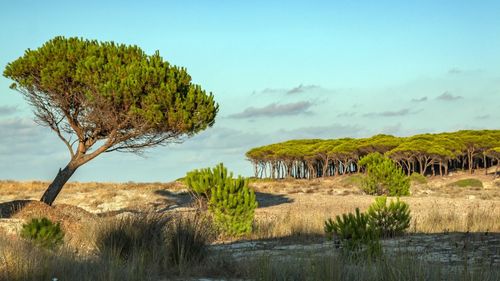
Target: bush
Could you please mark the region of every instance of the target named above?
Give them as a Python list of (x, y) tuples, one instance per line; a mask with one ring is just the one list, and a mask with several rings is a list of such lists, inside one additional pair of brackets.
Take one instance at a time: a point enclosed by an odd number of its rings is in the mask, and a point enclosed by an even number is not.
[(170, 222), (167, 237), (167, 242), (170, 253), (169, 251), (170, 262), (182, 271), (186, 266), (194, 262), (197, 263), (204, 259), (207, 253), (208, 249), (207, 245), (215, 238), (215, 233), (211, 225), (211, 221), (206, 217), (202, 217), (199, 213), (192, 217), (179, 217)]
[(216, 183), (215, 181), (218, 179), (225, 179), (227, 176), (227, 171), (223, 167), (221, 163), (212, 169), (208, 168), (198, 170), (196, 169), (187, 173), (183, 180), (191, 191), (197, 196), (201, 196), (205, 198), (209, 198), (211, 189)]
[(468, 178), (469, 179), (464, 179), (453, 182), (449, 184), (448, 185), (448, 186), (465, 187), (476, 187), (481, 188), (483, 187), (483, 183), (479, 180), (478, 179)]
[(23, 224), (21, 232), (21, 237), (32, 241), (37, 245), (45, 248), (52, 249), (58, 247), (63, 242), (64, 234), (60, 227), (59, 223), (54, 224), (53, 222), (46, 218), (33, 218), (29, 223)]
[(423, 175), (419, 173), (415, 173), (415, 172), (411, 174), (410, 179), (411, 182), (415, 182), (419, 184), (427, 184), (428, 181), (426, 177)]
[(208, 209), (214, 216), (214, 223), (219, 227), (221, 231), (228, 235), (237, 236), (251, 232), (254, 215), (254, 211), (257, 206), (255, 193), (248, 186), (249, 180), (240, 176), (233, 180), (233, 173), (228, 173), (222, 163), (211, 169), (196, 170), (187, 174), (186, 179), (189, 188), (195, 193), (207, 196), (208, 200)]
[(378, 153), (372, 153), (360, 159), (359, 164), (366, 169), (367, 175), (364, 179), (362, 184), (362, 188), (367, 194), (374, 195), (404, 196), (409, 195), (410, 181), (408, 177), (404, 173), (392, 160)]
[(134, 216), (112, 221), (103, 226), (97, 234), (96, 241), (96, 248), (101, 256), (109, 257), (124, 260), (129, 260), (132, 258), (140, 256), (151, 259), (156, 259), (163, 256), (162, 252), (166, 251), (165, 238), (165, 232), (167, 219), (156, 215), (149, 214), (142, 216)]
[(375, 199), (375, 201), (369, 208), (367, 212), (369, 219), (369, 226), (378, 232), (381, 237), (392, 237), (403, 234), (405, 230), (409, 227), (411, 218), (410, 214), (409, 205), (399, 200), (399, 198), (395, 201), (392, 200), (387, 206), (387, 197), (383, 196)]
[(357, 207), (354, 215), (354, 213), (342, 214), (342, 217), (337, 215), (335, 220), (329, 219), (325, 222), (325, 231), (329, 239), (338, 238), (342, 246), (343, 253), (356, 258), (364, 256), (370, 257), (374, 257), (381, 254), (381, 246), (378, 234), (376, 230), (370, 227), (369, 222), (369, 217), (366, 213), (361, 213)]

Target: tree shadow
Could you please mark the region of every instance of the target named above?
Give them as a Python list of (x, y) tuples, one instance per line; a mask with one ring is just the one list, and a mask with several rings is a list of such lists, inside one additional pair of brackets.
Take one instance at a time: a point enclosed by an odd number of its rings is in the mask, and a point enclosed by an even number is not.
[(25, 207), (27, 205), (35, 201), (33, 200), (13, 200), (15, 201), (3, 202), (5, 203), (0, 203), (0, 218), (10, 218)]
[[(172, 201), (172, 205), (168, 208), (178, 207), (184, 207), (192, 205), (195, 200), (189, 192), (174, 192), (167, 190), (156, 190), (155, 194), (163, 196), (166, 200)], [(273, 194), (269, 193), (255, 192), (259, 208), (263, 208), (293, 202), (293, 200), (281, 194)]]
[(159, 189), (161, 190), (156, 190), (154, 193), (161, 196), (165, 197), (165, 198), (173, 203), (173, 205), (176, 205), (180, 207), (187, 206), (191, 205), (194, 201), (194, 199), (190, 193), (188, 192), (174, 192), (167, 190)]
[(258, 208), (262, 208), (274, 206), (288, 203), (292, 203), (294, 200), (282, 194), (276, 194), (259, 192), (255, 192), (256, 196), (256, 199), (258, 203)]

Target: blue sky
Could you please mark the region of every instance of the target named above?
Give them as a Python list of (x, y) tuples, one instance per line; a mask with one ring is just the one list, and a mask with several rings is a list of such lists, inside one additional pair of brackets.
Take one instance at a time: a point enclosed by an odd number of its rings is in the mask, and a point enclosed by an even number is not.
[[(238, 174), (251, 175), (251, 166), (245, 159), (244, 153), (251, 147), (294, 138), (364, 137), (379, 133), (388, 133), (401, 136), (425, 132), (437, 132), (473, 128), (499, 129), (500, 101), (500, 1), (397, 1), (82, 1), (76, 4), (69, 1), (4, 1), (0, 14), (0, 64), (2, 71), (6, 64), (22, 55), (26, 48), (35, 49), (56, 35), (73, 36), (138, 45), (151, 55), (157, 49), (167, 61), (187, 68), (194, 81), (213, 93), (220, 106), (215, 126), (181, 144), (151, 149), (142, 157), (131, 154), (113, 153), (102, 155), (79, 169), (72, 179), (80, 181), (168, 181), (182, 176), (191, 169), (212, 166), (221, 161)], [(2, 76), (0, 80), (0, 179), (49, 180), (70, 160), (66, 148), (49, 129), (39, 127), (32, 122), (30, 109), (20, 95), (8, 88), (11, 82)]]

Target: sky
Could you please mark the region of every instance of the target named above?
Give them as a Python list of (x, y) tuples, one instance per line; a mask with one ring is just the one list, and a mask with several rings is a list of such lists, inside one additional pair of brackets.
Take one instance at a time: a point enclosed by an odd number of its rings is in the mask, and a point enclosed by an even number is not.
[[(252, 168), (244, 153), (253, 147), (291, 139), (312, 138), (367, 137), (381, 133), (400, 136), (467, 129), (499, 129), (500, 103), (500, 1), (351, 1), (78, 1), (0, 1), (0, 70), (23, 54), (26, 49), (35, 49), (56, 36), (77, 37), (137, 45), (150, 55), (158, 50), (164, 59), (176, 65), (186, 67), (194, 82), (213, 94), (220, 107), (214, 126), (180, 144), (175, 144), (149, 149), (143, 156), (115, 152), (103, 154), (78, 169), (71, 181), (136, 182), (164, 182), (177, 179), (192, 169), (209, 167), (221, 162), (236, 174), (252, 176)], [(52, 180), (59, 168), (66, 166), (70, 156), (65, 146), (50, 129), (34, 124), (32, 111), (19, 93), (9, 89), (10, 79), (0, 76), (0, 179), (29, 180)]]

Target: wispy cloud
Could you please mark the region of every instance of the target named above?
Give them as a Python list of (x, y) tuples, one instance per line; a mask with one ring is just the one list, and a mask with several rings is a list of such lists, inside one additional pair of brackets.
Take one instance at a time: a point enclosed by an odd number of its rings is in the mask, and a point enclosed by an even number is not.
[(300, 84), (300, 85), (289, 90), (285, 93), (290, 95), (303, 93), (314, 90), (320, 89), (321, 87), (317, 85), (306, 85)]
[(484, 71), (481, 69), (464, 69), (457, 67), (453, 67), (449, 69), (447, 73), (451, 75), (460, 75), (469, 74), (467, 75), (474, 74), (478, 74)]
[(475, 117), (475, 119), (482, 120), (489, 119), (491, 117), (490, 114), (483, 114), (485, 115), (480, 115)]
[(341, 124), (334, 124), (326, 126), (313, 126), (305, 127), (289, 130), (280, 130), (275, 134), (280, 136), (285, 139), (315, 138), (323, 138), (327, 139), (345, 137), (365, 137), (367, 132), (366, 128), (364, 128), (356, 124), (349, 124), (345, 125)]
[(436, 99), (444, 101), (454, 101), (464, 98), (461, 96), (452, 95), (449, 91), (445, 91), (445, 92), (438, 96)]
[(424, 102), (428, 100), (427, 96), (423, 96), (425, 97), (415, 98), (414, 98), (410, 101), (415, 102)]
[(326, 89), (318, 85), (310, 84), (309, 85), (299, 84), (299, 85), (294, 87), (288, 88), (266, 88), (262, 90), (258, 91), (253, 91), (252, 95), (253, 94), (274, 94), (293, 95), (309, 93), (327, 92), (332, 91), (327, 89)]
[(459, 74), (463, 73), (463, 70), (457, 67), (452, 67), (454, 68), (450, 68), (448, 71), (448, 74)]
[(352, 117), (356, 116), (357, 113), (355, 112), (342, 112), (344, 113), (340, 113), (335, 116), (339, 117)]
[(0, 106), (0, 116), (5, 116), (13, 114), (18, 111), (16, 106)]
[(362, 116), (367, 117), (373, 117), (377, 116), (384, 117), (393, 117), (404, 116), (418, 113), (419, 111), (411, 111), (410, 109), (406, 108), (396, 111), (389, 111), (377, 112), (367, 113)]
[(281, 104), (276, 103), (272, 103), (266, 106), (258, 108), (254, 107), (248, 107), (243, 111), (239, 113), (233, 114), (228, 117), (232, 118), (242, 119), (244, 118), (267, 117), (272, 117), (292, 115), (301, 114), (307, 113), (309, 108), (313, 105), (311, 102), (305, 101), (301, 101), (301, 102)]

